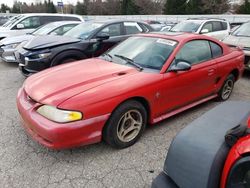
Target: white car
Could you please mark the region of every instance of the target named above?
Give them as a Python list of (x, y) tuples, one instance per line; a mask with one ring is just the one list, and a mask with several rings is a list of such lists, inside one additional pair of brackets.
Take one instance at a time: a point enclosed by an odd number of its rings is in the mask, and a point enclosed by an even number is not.
[(247, 22), (242, 25), (237, 27), (232, 33), (223, 40), (224, 43), (231, 47), (241, 47), (245, 54), (245, 60), (244, 65), (245, 63), (245, 68), (248, 70), (250, 70), (250, 22)]
[(44, 25), (38, 28), (34, 31), (31, 33), (23, 35), (7, 37), (1, 40), (0, 43), (0, 59), (4, 61), (5, 62), (14, 63), (18, 63), (18, 56), (16, 53), (16, 51), (24, 46), (27, 42), (31, 40), (37, 36), (50, 35), (62, 35), (74, 27), (81, 23), (82, 22), (74, 21), (61, 21), (57, 22), (52, 22)]
[(7, 37), (12, 36), (16, 36), (25, 34), (33, 32), (34, 30), (42, 25), (52, 22), (59, 21), (84, 21), (83, 17), (78, 15), (66, 14), (55, 14), (39, 13), (35, 13), (33, 14), (22, 14), (12, 17), (10, 20), (0, 27), (0, 40)]
[(170, 31), (177, 32), (186, 32), (193, 33), (202, 34), (215, 38), (219, 40), (223, 40), (225, 37), (229, 35), (230, 31), (230, 25), (228, 21), (221, 19), (213, 19), (205, 18), (202, 18), (198, 19), (190, 19), (182, 21), (174, 26)]

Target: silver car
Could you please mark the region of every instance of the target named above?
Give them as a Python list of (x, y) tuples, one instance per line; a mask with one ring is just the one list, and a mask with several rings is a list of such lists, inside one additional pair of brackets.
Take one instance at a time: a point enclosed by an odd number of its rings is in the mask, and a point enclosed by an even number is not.
[(0, 41), (0, 57), (4, 62), (17, 63), (18, 63), (18, 54), (16, 54), (16, 51), (24, 46), (25, 44), (36, 36), (47, 35), (52, 35), (50, 34), (57, 35), (62, 35), (77, 25), (82, 22), (74, 21), (62, 21), (58, 22), (53, 22), (40, 27), (31, 33), (30, 34), (22, 35), (18, 36), (8, 37)]
[(223, 40), (223, 42), (232, 47), (238, 47), (242, 48), (245, 54), (245, 65), (246, 69), (250, 70), (250, 22), (247, 22), (239, 27), (235, 30), (228, 36)]

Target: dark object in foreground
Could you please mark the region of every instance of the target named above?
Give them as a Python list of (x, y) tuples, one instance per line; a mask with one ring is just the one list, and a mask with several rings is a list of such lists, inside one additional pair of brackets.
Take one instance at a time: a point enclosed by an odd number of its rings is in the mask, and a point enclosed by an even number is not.
[(165, 162), (163, 172), (159, 174), (152, 184), (152, 188), (217, 188), (250, 187), (250, 182), (249, 174), (250, 170), (250, 160), (249, 153), (250, 149), (249, 145), (250, 141), (249, 133), (250, 121), (250, 102), (226, 102), (210, 111), (192, 123), (180, 132), (172, 142)]

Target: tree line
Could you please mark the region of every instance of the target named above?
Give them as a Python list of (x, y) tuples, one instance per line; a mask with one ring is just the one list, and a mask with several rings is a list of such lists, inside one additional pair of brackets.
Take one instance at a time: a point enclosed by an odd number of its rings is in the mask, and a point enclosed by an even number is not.
[(227, 0), (105, 0), (107, 1), (97, 0), (92, 1), (88, 0), (79, 0), (76, 5), (64, 5), (64, 7), (58, 7), (53, 4), (52, 0), (46, 0), (43, 2), (37, 3), (33, 3), (29, 4), (16, 1), (15, 2), (12, 8), (4, 4), (1, 4), (0, 12), (23, 13), (54, 13), (64, 11), (62, 12), (67, 13), (85, 15), (139, 15), (166, 14), (170, 15), (181, 14), (222, 14), (230, 10), (234, 10), (235, 13), (244, 14), (250, 14), (250, 4), (249, 0), (244, 0), (244, 4), (231, 7)]

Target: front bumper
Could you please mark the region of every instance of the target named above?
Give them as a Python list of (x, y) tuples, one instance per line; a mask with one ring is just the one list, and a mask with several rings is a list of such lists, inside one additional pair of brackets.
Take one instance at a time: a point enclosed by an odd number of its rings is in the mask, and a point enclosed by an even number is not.
[(50, 67), (50, 63), (49, 59), (45, 58), (46, 59), (29, 59), (29, 58), (24, 55), (26, 54), (19, 53), (19, 69), (24, 76), (29, 76), (33, 74), (41, 71), (45, 69)]
[(0, 48), (0, 57), (2, 61), (9, 63), (18, 63), (18, 60), (16, 56), (15, 55), (16, 49), (11, 49), (13, 48), (9, 49), (6, 49)]
[(104, 126), (110, 115), (108, 114), (97, 117), (90, 119), (73, 122), (64, 124), (53, 122), (45, 118), (36, 112), (36, 110), (41, 104), (34, 101), (28, 97), (23, 88), (21, 88), (18, 93), (17, 100), (17, 105), (20, 115), (22, 123), (27, 132), (31, 135), (32, 138), (41, 144), (49, 148), (56, 149), (62, 149), (69, 148), (86, 145), (94, 143), (100, 142), (102, 137), (102, 130)]

